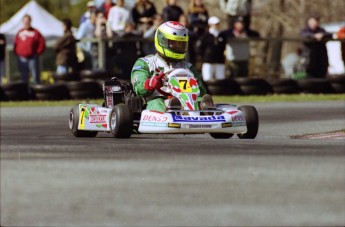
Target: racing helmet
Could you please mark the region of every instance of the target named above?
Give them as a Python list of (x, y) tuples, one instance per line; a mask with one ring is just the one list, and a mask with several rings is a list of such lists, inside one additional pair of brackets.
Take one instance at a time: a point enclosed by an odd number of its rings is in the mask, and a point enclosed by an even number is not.
[(160, 25), (157, 29), (155, 35), (155, 41), (154, 39), (156, 51), (164, 58), (168, 60), (174, 61), (178, 61), (184, 59), (188, 49), (188, 39), (189, 41), (188, 33), (188, 29), (178, 22), (173, 21), (169, 21)]

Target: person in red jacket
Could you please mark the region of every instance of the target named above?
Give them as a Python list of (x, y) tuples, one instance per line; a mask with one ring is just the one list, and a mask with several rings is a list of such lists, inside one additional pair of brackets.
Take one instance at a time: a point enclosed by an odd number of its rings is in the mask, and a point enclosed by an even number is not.
[(20, 72), (22, 81), (29, 82), (29, 71), (31, 71), (32, 77), (33, 75), (36, 84), (40, 83), (40, 76), (39, 57), (45, 49), (45, 40), (41, 33), (30, 25), (32, 20), (30, 15), (25, 15), (23, 18), (23, 23), (24, 27), (18, 31), (14, 41), (14, 52), (17, 56), (18, 61), (18, 65)]

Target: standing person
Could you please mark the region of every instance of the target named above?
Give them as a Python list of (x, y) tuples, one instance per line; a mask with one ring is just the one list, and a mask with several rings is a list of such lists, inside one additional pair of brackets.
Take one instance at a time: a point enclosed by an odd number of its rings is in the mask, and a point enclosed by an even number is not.
[(250, 49), (249, 42), (248, 38), (253, 37), (260, 37), (259, 33), (253, 30), (247, 29), (245, 28), (244, 19), (243, 17), (238, 17), (235, 22), (233, 28), (223, 32), (226, 34), (227, 40), (230, 38), (226, 46), (226, 58), (233, 63), (235, 70), (231, 70), (233, 76), (238, 77), (248, 77), (248, 71), (249, 53)]
[(110, 27), (115, 36), (120, 36), (124, 34), (125, 27), (128, 22), (129, 22), (130, 12), (126, 9), (124, 8), (124, 4), (125, 4), (124, 0), (117, 0), (117, 1), (116, 5), (111, 8), (109, 12), (108, 19), (108, 24)]
[(336, 34), (337, 39), (344, 39), (341, 43), (341, 48), (342, 58), (344, 66), (345, 66), (345, 26), (343, 26)]
[(71, 71), (77, 71), (77, 65), (78, 63), (76, 53), (76, 41), (73, 35), (71, 30), (72, 26), (72, 23), (70, 19), (63, 19), (62, 22), (63, 22), (64, 32), (64, 36), (59, 39), (55, 45), (56, 55), (56, 62), (57, 68), (56, 72), (60, 74), (64, 74), (67, 73)]
[(34, 78), (35, 83), (40, 84), (40, 73), (39, 56), (44, 52), (45, 48), (45, 40), (39, 31), (31, 26), (32, 19), (30, 15), (25, 15), (22, 20), (24, 28), (20, 29), (17, 34), (14, 41), (14, 52), (16, 56), (17, 54), (18, 64), (21, 76), (21, 80), (25, 82), (29, 82), (29, 70), (31, 73)]
[[(155, 33), (157, 29), (163, 22), (162, 15), (160, 14), (156, 14), (153, 19), (153, 24), (144, 32), (143, 37), (143, 38), (147, 39), (152, 40), (154, 39)], [(155, 54), (155, 47), (154, 42), (149, 42), (147, 41), (143, 43), (143, 47), (142, 48), (145, 55), (154, 54)]]
[(188, 15), (191, 29), (200, 36), (204, 34), (207, 27), (208, 13), (208, 12), (205, 6), (202, 1), (203, 0), (191, 0), (189, 6), (188, 11)]
[(202, 73), (204, 81), (215, 79), (220, 80), (225, 79), (225, 58), (224, 53), (226, 45), (227, 39), (225, 33), (220, 31), (220, 21), (218, 17), (213, 16), (208, 19), (209, 30), (199, 39), (197, 46), (197, 48), (201, 53), (204, 62), (202, 65)]
[(248, 29), (250, 26), (250, 16), (251, 12), (252, 0), (220, 0), (220, 7), (223, 12), (227, 15), (229, 29), (232, 29), (235, 21), (239, 16), (243, 17), (244, 19), (245, 28)]
[(200, 89), (201, 103), (200, 102), (201, 109), (205, 109), (214, 107), (212, 97), (206, 93), (206, 89), (202, 82), (201, 76), (196, 72), (192, 65), (185, 60), (184, 59), (188, 46), (188, 29), (179, 23), (174, 21), (170, 21), (164, 23), (157, 28), (155, 35), (155, 45), (157, 53), (154, 55), (149, 55), (138, 59), (133, 66), (131, 76), (131, 80), (135, 93), (139, 96), (144, 97), (147, 101), (147, 105), (146, 109), (162, 112), (166, 112), (167, 106), (173, 108), (180, 109), (181, 104), (176, 97), (168, 97), (169, 94), (162, 91), (163, 84), (162, 80), (166, 73), (173, 69), (182, 68), (190, 70), (194, 75), (197, 83)]
[(154, 15), (157, 13), (156, 10), (155, 6), (151, 1), (147, 0), (137, 0), (132, 10), (132, 15), (134, 22), (138, 27), (140, 31), (143, 31), (144, 30), (143, 26), (148, 23), (152, 23)]
[(323, 28), (320, 27), (320, 18), (315, 16), (310, 16), (307, 21), (307, 26), (301, 30), (300, 34), (302, 38), (310, 39), (308, 42), (304, 42), (302, 50), (302, 55), (306, 60), (306, 72), (308, 77), (325, 78), (327, 73), (329, 63), (328, 61), (328, 57), (325, 40), (327, 38), (331, 38), (331, 34), (326, 32)]
[(191, 64), (195, 65), (196, 61), (196, 58), (195, 45), (198, 39), (198, 34), (191, 29), (190, 30), (190, 25), (188, 19), (188, 17), (184, 14), (182, 14), (179, 18), (179, 22), (185, 27), (188, 29), (189, 40), (188, 45), (188, 50), (185, 59), (191, 63)]
[(105, 0), (104, 4), (103, 2), (100, 8), (100, 10), (104, 15), (104, 16), (107, 20), (109, 12), (112, 7), (115, 6), (115, 5), (112, 0)]
[[(83, 64), (83, 68), (91, 69), (97, 69), (98, 64), (97, 45), (96, 43), (93, 43), (89, 41), (81, 41), (80, 43), (79, 41), (79, 46), (83, 51), (84, 56), (85, 58)], [(96, 13), (91, 11), (90, 18), (83, 23), (81, 25), (78, 30), (76, 37), (77, 40), (80, 40), (84, 38), (95, 38), (96, 20)]]
[(5, 61), (6, 45), (6, 39), (4, 34), (0, 33), (0, 86), (2, 83), (2, 81), (5, 76), (6, 72), (5, 67)]
[(79, 26), (83, 23), (89, 19), (90, 19), (90, 16), (92, 12), (96, 12), (97, 8), (96, 10), (96, 5), (94, 1), (89, 1), (87, 4), (87, 11), (81, 16)]
[(167, 4), (168, 5), (163, 8), (163, 14), (162, 12), (163, 19), (165, 22), (170, 21), (178, 21), (179, 17), (184, 13), (182, 9), (182, 8), (177, 5), (177, 0), (166, 0)]

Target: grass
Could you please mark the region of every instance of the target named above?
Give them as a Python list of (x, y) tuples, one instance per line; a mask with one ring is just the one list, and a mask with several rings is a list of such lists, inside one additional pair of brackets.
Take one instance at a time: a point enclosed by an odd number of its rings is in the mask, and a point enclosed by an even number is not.
[[(322, 101), (345, 101), (345, 94), (299, 94), (295, 95), (278, 95), (256, 96), (213, 96), (215, 103), (251, 103), (274, 102), (299, 102)], [(104, 101), (101, 98), (96, 100), (77, 100), (55, 101), (18, 101), (0, 102), (0, 107), (41, 107), (64, 106), (72, 106), (79, 103), (93, 103), (100, 104)]]

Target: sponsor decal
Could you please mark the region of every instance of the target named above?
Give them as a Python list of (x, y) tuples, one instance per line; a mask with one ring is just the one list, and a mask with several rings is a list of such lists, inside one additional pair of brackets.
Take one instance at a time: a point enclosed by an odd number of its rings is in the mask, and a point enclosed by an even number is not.
[(233, 122), (245, 122), (245, 117), (242, 115), (235, 115), (237, 116), (233, 116), (231, 117)]
[(231, 114), (234, 114), (238, 112), (237, 110), (233, 110), (235, 111), (230, 111), (226, 113), (233, 115)]
[(198, 116), (194, 117), (184, 116), (172, 115), (173, 121), (176, 122), (225, 122), (226, 120), (224, 116)]
[(82, 107), (80, 113), (79, 112), (80, 117), (79, 122), (79, 129), (84, 129), (85, 127), (85, 119), (84, 121), (85, 116), (84, 116), (86, 108), (84, 107)]
[(137, 70), (143, 69), (142, 68), (142, 66), (140, 65), (136, 66), (134, 66), (132, 70), (132, 71)]
[(211, 128), (211, 125), (198, 125), (193, 124), (189, 125), (189, 128), (192, 129), (200, 129)]
[(92, 123), (100, 124), (102, 123), (106, 123), (106, 115), (90, 115), (89, 122)]
[(222, 128), (232, 127), (232, 123), (228, 122), (230, 123), (222, 123)]
[(162, 116), (148, 115), (144, 115), (142, 118), (143, 121), (154, 122), (165, 122), (169, 119), (168, 118), (167, 116)]
[(175, 123), (168, 123), (168, 127), (171, 128), (181, 128), (181, 124)]
[(141, 124), (140, 122), (141, 126), (145, 126), (156, 127), (167, 127), (167, 123), (150, 122), (141, 122)]
[(233, 127), (246, 126), (246, 122), (234, 122), (232, 123)]

